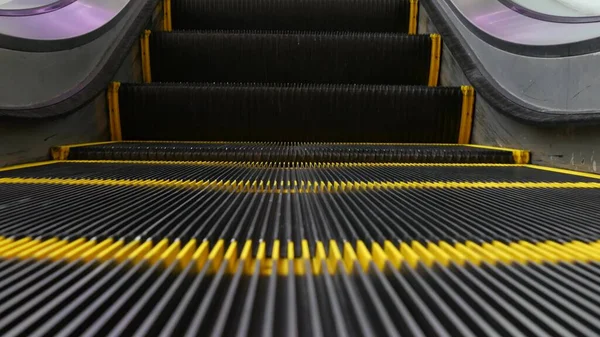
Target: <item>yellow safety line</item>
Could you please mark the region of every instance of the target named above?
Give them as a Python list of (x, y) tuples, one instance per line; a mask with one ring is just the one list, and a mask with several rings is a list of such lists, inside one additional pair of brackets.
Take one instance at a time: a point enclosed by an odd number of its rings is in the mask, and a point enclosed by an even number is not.
[(225, 161), (165, 161), (159, 160), (155, 161), (143, 160), (73, 160), (59, 159), (57, 160), (45, 161), (11, 166), (0, 168), (0, 171), (6, 171), (58, 163), (72, 163), (76, 164), (80, 163), (91, 164), (117, 164), (156, 165), (191, 165), (241, 167), (245, 167), (271, 169), (304, 169), (342, 167), (523, 167), (526, 165), (518, 164), (473, 163), (388, 163), (384, 162), (380, 163), (358, 162), (291, 162), (287, 163), (271, 162), (247, 162)]
[(55, 146), (51, 148), (51, 155), (54, 160), (67, 160), (71, 148), (80, 147), (100, 145), (121, 142), (119, 141), (102, 141), (100, 142), (94, 142), (75, 144), (65, 145), (59, 146)]
[(144, 83), (151, 83), (152, 81), (151, 71), (150, 54), (150, 45), (149, 41), (151, 32), (150, 30), (145, 30), (142, 34), (140, 39), (141, 53), (141, 60), (143, 80)]
[(0, 172), (26, 168), (33, 167), (42, 166), (57, 163), (57, 161), (41, 161), (43, 162), (38, 162), (22, 164), (4, 167), (5, 168), (0, 168)]
[(431, 44), (431, 54), (429, 76), (428, 84), (430, 87), (434, 87), (438, 85), (441, 59), (440, 58), (442, 48), (441, 43), (441, 36), (438, 34), (430, 34)]
[(163, 0), (163, 30), (168, 32), (172, 31), (172, 26), (171, 5), (171, 0)]
[(283, 163), (275, 162), (246, 162), (224, 161), (159, 161), (137, 160), (64, 160), (59, 162), (72, 163), (101, 164), (109, 163), (110, 164), (139, 164), (170, 165), (196, 165), (219, 166), (249, 167), (281, 169), (290, 168), (319, 168), (342, 167), (523, 167), (526, 165), (518, 164), (475, 163), (395, 163), (377, 162), (373, 163), (369, 162), (296, 162)]
[(120, 82), (110, 82), (107, 93), (108, 98), (109, 118), (111, 136), (111, 140), (116, 141), (122, 140), (121, 125), (119, 106), (119, 92)]
[[(333, 274), (340, 272), (353, 272), (356, 267), (368, 272), (372, 267), (382, 270), (390, 267), (400, 269), (405, 261), (409, 267), (416, 268), (421, 265), (426, 267), (455, 265), (459, 266), (489, 264), (544, 264), (600, 262), (600, 241), (587, 243), (579, 241), (561, 243), (553, 241), (535, 242), (522, 241), (505, 243), (497, 241), (485, 242), (480, 244), (469, 241), (463, 243), (439, 242), (399, 242), (385, 241), (382, 247), (379, 243), (368, 244), (360, 239), (355, 245), (345, 242), (340, 247), (334, 239), (328, 242), (316, 241), (314, 255), (310, 252), (308, 239), (298, 242), (302, 248), (300, 257), (294, 254), (295, 243), (290, 241), (284, 243), (274, 239), (271, 257), (267, 258), (265, 252), (266, 242), (260, 242), (256, 256), (252, 256), (252, 241), (248, 240), (243, 244), (233, 241), (226, 243), (223, 239), (212, 243), (206, 241), (198, 245), (195, 239), (185, 242), (163, 239), (157, 242), (149, 240), (144, 242), (134, 241), (127, 244), (123, 241), (110, 238), (102, 241), (79, 239), (69, 241), (56, 238), (43, 240), (27, 237), (18, 240), (10, 239), (0, 240), (0, 259), (43, 260), (71, 262), (78, 261), (86, 263), (92, 261), (102, 262), (111, 261), (118, 263), (160, 263), (166, 266), (176, 263), (179, 271), (194, 263), (199, 271), (208, 265), (210, 273), (217, 273), (224, 264), (226, 273), (235, 273), (240, 263), (244, 264), (244, 273), (251, 275), (255, 262), (259, 262), (261, 275), (270, 275), (274, 269), (280, 275), (329, 272)], [(282, 249), (287, 249), (287, 258), (282, 258), (279, 254)], [(327, 270), (320, 269), (323, 261), (327, 262)], [(325, 246), (329, 246), (329, 256), (325, 254)], [(307, 264), (311, 270), (306, 269)]]
[(474, 101), (475, 95), (474, 88), (469, 86), (462, 86), (461, 89), (463, 97), (462, 103), (461, 118), (458, 141), (459, 144), (468, 144), (470, 141), (474, 108)]
[(485, 149), (498, 150), (502, 150), (509, 151), (513, 152), (513, 157), (515, 161), (516, 164), (528, 164), (530, 161), (530, 152), (526, 150), (522, 150), (509, 148), (502, 148), (498, 147), (481, 145), (477, 144), (464, 144), (464, 146), (466, 146)]
[[(131, 141), (112, 141), (96, 142), (58, 146), (52, 148), (53, 159), (58, 160), (67, 160), (70, 148), (101, 145), (107, 144), (130, 143), (177, 143), (202, 144), (217, 144), (252, 145), (271, 144), (271, 142), (234, 142), (212, 141), (185, 141), (181, 142), (177, 141)], [(423, 143), (302, 143), (308, 145), (320, 145), (324, 144), (339, 145), (371, 145), (375, 146), (380, 145), (396, 145), (400, 146), (404, 145), (423, 146), (455, 146), (459, 145), (471, 147), (487, 149), (499, 151), (506, 151), (513, 152), (513, 156), (516, 164), (528, 164), (530, 160), (530, 155), (529, 151), (516, 149), (490, 146), (475, 144), (455, 144)]]
[(212, 180), (208, 181), (204, 180), (187, 181), (177, 180), (138, 180), (94, 179), (50, 178), (0, 178), (0, 184), (40, 184), (73, 185), (124, 186), (145, 186), (168, 187), (197, 188), (204, 188), (234, 192), (300, 193), (337, 192), (390, 189), (429, 189), (438, 188), (483, 189), (487, 188), (496, 189), (509, 189), (541, 188), (550, 189), (572, 188), (593, 189), (600, 188), (600, 182), (476, 182), (430, 181), (401, 182), (383, 181), (374, 182), (330, 181), (277, 181), (247, 180)]
[(600, 179), (600, 175), (598, 174), (582, 172), (565, 169), (549, 167), (542, 166), (536, 165), (523, 165), (526, 167), (535, 169), (548, 171), (565, 174), (584, 177), (596, 179)]
[(402, 143), (352, 142), (267, 142), (245, 141), (166, 141), (144, 140), (137, 141), (135, 140), (124, 140), (122, 141), (113, 141), (89, 143), (82, 144), (64, 145), (70, 147), (79, 147), (115, 143), (121, 143), (125, 144), (130, 143), (171, 143), (176, 144), (180, 143), (193, 144), (221, 144), (244, 145), (267, 145), (284, 143), (288, 144), (292, 144), (300, 146), (325, 145), (365, 145), (380, 146), (384, 145), (393, 146), (439, 146), (443, 147), (448, 146), (464, 146), (491, 149), (501, 151), (523, 151), (518, 149), (470, 144), (442, 143)]
[(409, 23), (408, 34), (413, 34), (411, 35), (417, 34), (417, 30), (418, 16), (419, 5), (418, 0), (410, 0), (410, 4)]

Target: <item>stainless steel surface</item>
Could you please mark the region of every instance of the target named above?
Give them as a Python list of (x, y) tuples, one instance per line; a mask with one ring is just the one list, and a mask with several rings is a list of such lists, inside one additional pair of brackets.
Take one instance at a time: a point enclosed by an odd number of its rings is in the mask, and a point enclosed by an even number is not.
[[(566, 35), (563, 27), (563, 33), (550, 36), (545, 29), (537, 28), (555, 24), (545, 22), (531, 23), (531, 18), (522, 17), (522, 20), (515, 17), (519, 13), (503, 10), (507, 17), (515, 18), (503, 24), (499, 21), (490, 20), (487, 15), (471, 16), (469, 21), (476, 23), (476, 28), (468, 24), (454, 11), (447, 0), (432, 0), (441, 7), (448, 18), (456, 28), (465, 42), (465, 46), (481, 72), (505, 97), (522, 106), (550, 113), (566, 113), (570, 112), (587, 113), (597, 113), (600, 106), (600, 53), (595, 53), (566, 57), (533, 57), (505, 51), (490, 44), (475, 32), (477, 28), (501, 30), (501, 26), (506, 27), (506, 32), (497, 34), (513, 42), (527, 43), (531, 46), (544, 46), (553, 43), (561, 43), (576, 42), (577, 31)], [(596, 31), (578, 30), (581, 39), (600, 36), (600, 26), (596, 24), (557, 24), (566, 27), (597, 27)], [(476, 3), (472, 6), (484, 10), (493, 1), (487, 0), (470, 1), (466, 0), (451, 0), (459, 6), (467, 2)], [(522, 23), (524, 31), (518, 34), (517, 24), (513, 27), (509, 22)], [(475, 13), (473, 9), (458, 12)]]
[[(23, 40), (21, 42), (57, 41), (83, 37), (101, 28), (118, 16), (121, 11), (127, 6), (130, 0), (79, 0), (72, 3), (67, 6), (54, 11), (38, 15), (28, 16), (15, 16), (11, 17), (3, 16), (0, 17), (0, 38), (9, 38), (13, 41)], [(0, 45), (0, 47), (15, 49), (21, 49), (16, 43), (15, 46)]]
[[(490, 36), (508, 43), (526, 46), (547, 46), (566, 45), (596, 39), (600, 36), (600, 22), (587, 23), (583, 24), (562, 23), (543, 21), (519, 14), (496, 0), (451, 0), (449, 1), (457, 12), (461, 15), (463, 20)], [(443, 2), (447, 4), (446, 0), (441, 1), (435, 0), (435, 2)]]
[[(563, 125), (562, 127), (546, 128), (523, 123), (507, 116), (489, 103), (483, 95), (478, 95), (476, 102), (476, 111), (474, 115), (473, 128), (471, 141), (476, 144), (526, 149), (532, 151), (532, 162), (536, 164), (575, 170), (600, 173), (600, 153), (595, 153), (600, 147), (600, 126), (579, 126)], [(454, 55), (452, 50), (445, 45), (442, 52), (442, 66), (440, 76), (440, 85), (447, 86), (468, 85), (469, 80), (458, 63), (458, 55)], [(419, 32), (436, 32), (438, 27), (432, 23), (426, 10), (422, 7), (419, 13)]]
[[(117, 45), (146, 2), (136, 0), (129, 6), (123, 6), (127, 0), (87, 0), (87, 3), (98, 2), (104, 4), (94, 7), (90, 7), (86, 11), (93, 9), (97, 11), (89, 14), (96, 19), (90, 21), (86, 27), (80, 27), (77, 31), (84, 33), (93, 27), (98, 27), (112, 17), (117, 8), (124, 8), (124, 12), (99, 36), (90, 39), (86, 42), (76, 47), (48, 52), (37, 52), (16, 50), (0, 47), (0, 58), (2, 65), (2, 76), (0, 76), (0, 109), (13, 109), (17, 110), (43, 107), (59, 102), (81, 90), (94, 78), (113, 52)], [(62, 28), (50, 33), (37, 32), (37, 36), (53, 37), (60, 37), (59, 30), (66, 32), (62, 37), (70, 36), (74, 33), (67, 34), (68, 28), (74, 24), (63, 17), (65, 23)], [(35, 16), (39, 18), (61, 12), (64, 17), (67, 12), (71, 12), (74, 4), (51, 13)], [(63, 39), (46, 41), (55, 44), (63, 44)], [(80, 8), (85, 1), (78, 1), (74, 8)], [(59, 23), (55, 21), (54, 26), (59, 27)], [(104, 10), (100, 10), (101, 6), (106, 6)], [(10, 18), (19, 20), (25, 18)], [(74, 21), (84, 20), (79, 18)]]

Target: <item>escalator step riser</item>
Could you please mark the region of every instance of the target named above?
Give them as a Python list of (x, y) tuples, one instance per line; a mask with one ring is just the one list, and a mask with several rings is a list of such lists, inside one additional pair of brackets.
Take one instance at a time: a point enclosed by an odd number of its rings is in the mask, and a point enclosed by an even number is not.
[[(354, 261), (351, 273), (342, 272), (345, 268), (342, 262), (338, 262), (336, 273), (314, 272), (315, 267), (307, 261), (303, 264), (273, 264), (268, 275), (258, 273), (264, 265), (255, 262), (247, 267), (242, 262), (231, 267), (224, 263), (213, 269), (213, 260), (198, 272), (194, 260), (180, 268), (179, 261), (147, 261), (136, 264), (108, 262), (17, 262), (0, 260), (0, 273), (18, 269), (18, 274), (0, 287), (0, 323), (0, 334), (14, 336), (61, 335), (95, 336), (100, 335), (134, 335), (153, 336), (236, 335), (315, 336), (341, 335), (346, 336), (398, 335), (413, 336), (553, 335), (560, 336), (592, 336), (599, 328), (600, 301), (596, 295), (599, 270), (597, 264), (519, 264), (476, 267), (472, 265), (443, 267), (439, 264), (430, 267), (420, 264), (415, 270), (404, 263), (399, 270), (388, 266), (382, 272), (371, 264), (369, 271), (363, 271), (358, 261)], [(303, 275), (294, 275), (298, 267), (303, 269)], [(328, 269), (325, 261), (317, 268)]]
[(164, 181), (167, 186), (169, 181), (192, 182), (210, 182), (227, 181), (251, 185), (259, 181), (272, 185), (295, 186), (299, 188), (298, 184), (311, 182), (338, 183), (425, 183), (430, 182), (487, 183), (600, 183), (600, 179), (575, 175), (565, 174), (539, 169), (535, 166), (527, 167), (517, 165), (455, 164), (368, 164), (349, 163), (333, 164), (292, 163), (236, 163), (208, 162), (204, 163), (152, 162), (140, 161), (136, 162), (112, 161), (105, 162), (93, 161), (69, 161), (12, 170), (0, 171), (0, 178), (50, 178), (73, 179), (144, 180)]
[(255, 0), (251, 1), (243, 0), (179, 0), (171, 2), (173, 29), (202, 29), (206, 30), (217, 29), (274, 30), (382, 32), (408, 32), (409, 24), (410, 0), (374, 0), (358, 1), (306, 0), (302, 1), (292, 0)]
[(455, 143), (461, 133), (461, 117), (463, 109), (463, 95), (460, 88), (437, 88), (421, 87), (345, 85), (292, 85), (276, 86), (262, 85), (206, 84), (185, 85), (177, 84), (121, 84), (119, 92), (120, 125), (124, 140), (207, 140), (230, 141), (306, 141)]
[[(334, 240), (340, 244), (362, 240), (368, 243), (390, 241), (395, 243), (417, 241), (424, 242), (492, 242), (496, 240), (507, 243), (524, 240), (535, 243), (550, 240), (558, 242), (580, 241), (591, 242), (600, 239), (600, 224), (596, 215), (600, 210), (596, 201), (600, 196), (600, 188), (427, 188), (369, 188), (349, 191), (285, 192), (239, 192), (211, 186), (193, 188), (183, 184), (175, 187), (145, 186), (132, 182), (121, 186), (110, 181), (105, 184), (83, 182), (27, 184), (17, 183), (0, 185), (5, 196), (0, 202), (3, 216), (0, 220), (0, 237), (78, 238), (151, 239), (157, 241), (166, 238), (186, 241), (192, 238), (213, 243), (220, 239), (227, 240), (265, 242), (270, 254), (274, 240), (300, 242), (307, 239), (314, 252), (316, 242)], [(287, 256), (285, 248), (281, 256)]]
[(126, 142), (116, 143), (69, 147), (58, 147), (52, 150), (56, 153), (55, 159), (84, 160), (140, 160), (163, 161), (229, 161), (268, 162), (365, 162), (442, 163), (504, 163), (509, 164), (521, 159), (520, 155), (522, 151), (512, 151), (487, 149), (464, 146), (440, 145), (442, 146), (412, 145), (313, 144), (235, 143), (171, 143), (149, 142)]
[(432, 38), (428, 35), (417, 35), (365, 33), (360, 34), (340, 33), (272, 32), (234, 32), (230, 31), (216, 32), (204, 31), (202, 32), (153, 32), (150, 36), (150, 55), (152, 79), (155, 82), (250, 82), (273, 83), (315, 83), (417, 85), (428, 85), (432, 47)]

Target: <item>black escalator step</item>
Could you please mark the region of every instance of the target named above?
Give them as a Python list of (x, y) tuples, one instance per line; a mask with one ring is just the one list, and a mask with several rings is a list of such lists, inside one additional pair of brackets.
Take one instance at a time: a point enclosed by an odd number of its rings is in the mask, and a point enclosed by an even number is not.
[(596, 262), (526, 263), (440, 263), (412, 265), (406, 262), (397, 267), (390, 264), (377, 268), (370, 259), (368, 272), (354, 259), (351, 272), (344, 265), (344, 260), (336, 257), (337, 267), (329, 270), (325, 261), (318, 265), (306, 260), (302, 266), (289, 260), (287, 264), (275, 263), (263, 270), (258, 262), (246, 267), (227, 257), (212, 268), (211, 262), (199, 263), (212, 269), (196, 269), (197, 260), (191, 260), (178, 267), (178, 263), (161, 259), (119, 262), (113, 259), (108, 262), (22, 261), (26, 268), (40, 268), (37, 277), (18, 276), (10, 286), (0, 289), (1, 306), (0, 332), (7, 336), (44, 336), (49, 335), (72, 336), (138, 336), (254, 335), (277, 336), (362, 336), (369, 335), (442, 336), (595, 336), (600, 329), (597, 279), (600, 271)]
[(416, 163), (528, 163), (527, 151), (482, 148), (460, 145), (399, 144), (339, 143), (293, 143), (275, 142), (265, 143), (217, 142), (115, 142), (117, 143), (93, 144), (81, 146), (63, 146), (54, 148), (55, 159), (84, 160), (153, 160), (176, 161), (237, 161), (260, 162), (393, 162)]
[(390, 32), (408, 32), (409, 25), (410, 5), (410, 0), (376, 0), (354, 1), (325, 0), (205, 0), (179, 0), (171, 2), (173, 29), (240, 29), (263, 30), (296, 30), (329, 31)]
[(341, 33), (222, 31), (187, 31), (183, 32), (153, 32), (150, 36), (150, 55), (152, 78), (153, 82), (197, 82), (326, 83), (348, 83), (425, 85), (429, 84), (429, 71), (431, 62), (432, 38), (428, 35), (413, 35), (382, 33)]
[[(35, 184), (17, 183), (0, 185), (3, 194), (10, 195), (12, 200), (27, 201), (22, 203), (1, 202), (0, 237), (19, 239), (23, 238), (98, 239), (111, 238), (128, 242), (138, 238), (142, 241), (151, 239), (156, 243), (162, 239), (186, 241), (194, 237), (199, 243), (210, 237), (211, 248), (221, 239), (226, 243), (236, 239), (239, 252), (248, 240), (252, 240), (256, 255), (261, 238), (265, 248), (265, 256), (271, 256), (275, 241), (279, 239), (279, 251), (290, 249), (287, 241), (285, 224), (292, 229), (291, 240), (296, 246), (306, 239), (312, 246), (319, 240), (327, 252), (331, 239), (342, 249), (345, 241), (357, 246), (357, 240), (382, 242), (388, 240), (393, 243), (418, 241), (422, 242), (477, 243), (498, 241), (507, 244), (524, 240), (534, 244), (552, 241), (559, 243), (578, 241), (594, 244), (600, 237), (599, 207), (600, 188), (477, 188), (392, 188), (388, 189), (370, 188), (341, 191), (330, 191), (293, 193), (303, 217), (294, 216), (294, 205), (277, 202), (278, 193), (228, 191), (207, 187), (201, 188), (170, 187), (166, 184), (152, 187), (132, 183), (123, 186), (85, 182), (71, 184)], [(252, 216), (241, 217), (232, 203), (243, 209), (248, 203), (238, 202), (244, 195), (266, 197), (265, 201), (252, 206)], [(0, 253), (7, 253), (3, 247)]]
[[(206, 181), (255, 182), (262, 181), (274, 185), (284, 183), (284, 187), (295, 182), (351, 182), (356, 183), (367, 182), (420, 183), (432, 182), (497, 183), (600, 183), (599, 178), (548, 171), (535, 166), (525, 167), (519, 165), (451, 164), (386, 164), (354, 163), (335, 165), (326, 164), (318, 165), (311, 163), (223, 163), (113, 162), (87, 162), (67, 161), (38, 166), (4, 171), (0, 171), (0, 178), (41, 178), (81, 180), (158, 180), (166, 182), (171, 181)], [(277, 200), (277, 202), (290, 204), (292, 200)]]
[(119, 91), (120, 123), (124, 140), (208, 140), (231, 141), (299, 141), (457, 143), (460, 134), (463, 99), (461, 88), (364, 85), (313, 85), (199, 84), (190, 85), (178, 84), (122, 84)]

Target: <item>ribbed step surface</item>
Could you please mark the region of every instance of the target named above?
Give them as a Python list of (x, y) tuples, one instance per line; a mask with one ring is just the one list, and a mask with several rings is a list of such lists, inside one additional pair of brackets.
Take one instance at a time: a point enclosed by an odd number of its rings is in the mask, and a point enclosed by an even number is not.
[(428, 85), (432, 46), (431, 36), (427, 35), (414, 35), (371, 33), (338, 33), (223, 31), (195, 31), (191, 32), (153, 32), (150, 36), (150, 56), (153, 82), (250, 82), (273, 83), (300, 83), (381, 84)]
[(321, 0), (262, 0), (258, 1), (218, 0), (178, 0), (172, 2), (172, 20), (174, 29), (240, 29), (263, 30), (291, 30), (381, 32), (407, 32), (409, 27), (410, 1), (406, 0), (327, 1)]
[(297, 182), (397, 182), (401, 183), (424, 182), (589, 182), (600, 183), (600, 179), (558, 173), (530, 167), (515, 165), (432, 165), (376, 164), (360, 164), (318, 165), (311, 163), (242, 163), (228, 162), (189, 163), (119, 162), (95, 162), (59, 162), (46, 165), (7, 171), (0, 171), (0, 178), (16, 177), (23, 178), (46, 178), (142, 180), (213, 181), (249, 182), (249, 184), (262, 181), (266, 184), (285, 184)]
[[(24, 262), (18, 265), (6, 264), (0, 266), (0, 273), (18, 269), (10, 283), (5, 281), (0, 292), (0, 298), (6, 299), (0, 305), (0, 333), (9, 336), (46, 336), (50, 335), (79, 336), (203, 336), (207, 335), (324, 336), (545, 336), (592, 336), (599, 330), (598, 317), (600, 306), (597, 296), (599, 268), (596, 264), (584, 265), (509, 265), (503, 263), (478, 267), (472, 264), (428, 267), (421, 263), (414, 269), (404, 262), (399, 270), (385, 261), (386, 270), (380, 272), (371, 261), (366, 272), (356, 259), (351, 260), (352, 273), (339, 260), (336, 273), (330, 274), (325, 260), (321, 260), (314, 266), (307, 260), (298, 262), (282, 260), (282, 266), (274, 262), (270, 268), (259, 260), (246, 266), (245, 261), (220, 263), (215, 259), (197, 266), (198, 259), (186, 259), (181, 268), (181, 262), (155, 258), (136, 264), (130, 260), (121, 264), (113, 260), (106, 262)], [(267, 268), (269, 275), (260, 275), (261, 268)]]
[(147, 160), (170, 161), (236, 161), (259, 162), (387, 162), (422, 163), (527, 163), (529, 155), (526, 151), (479, 148), (470, 146), (450, 145), (371, 144), (301, 143), (248, 143), (230, 142), (202, 143), (184, 142), (180, 143), (166, 142), (114, 142), (106, 144), (92, 144), (85, 146), (66, 146), (53, 148), (55, 159), (84, 160)]
[(241, 242), (252, 240), (255, 254), (261, 241), (266, 243), (267, 254), (271, 254), (275, 239), (285, 243), (278, 253), (287, 257), (287, 241), (296, 242), (295, 255), (300, 254), (300, 242), (306, 239), (312, 253), (318, 241), (323, 242), (328, 251), (330, 239), (342, 245), (347, 241), (354, 245), (360, 239), (370, 245), (373, 241), (383, 245), (386, 240), (395, 243), (417, 241), (423, 243), (444, 241), (465, 243), (500, 242), (569, 242), (575, 240), (592, 243), (600, 238), (600, 190), (598, 185), (594, 188), (571, 188), (567, 185), (544, 188), (508, 187), (486, 187), (479, 184), (471, 184), (460, 187), (430, 185), (423, 188), (368, 185), (360, 188), (330, 189), (325, 186), (314, 189), (258, 187), (250, 190), (241, 190), (234, 186), (220, 184), (181, 184), (105, 181), (44, 181), (24, 183), (17, 180), (10, 183), (3, 179), (1, 200), (0, 237), (17, 239), (27, 237), (49, 239), (55, 237), (72, 240), (79, 238), (102, 240), (109, 238), (116, 240), (151, 239), (157, 242), (163, 239), (186, 241), (193, 238), (213, 245), (220, 239)]
[(123, 139), (128, 140), (206, 140), (229, 141), (309, 141), (457, 143), (460, 134), (463, 96), (460, 88), (446, 88), (352, 85), (291, 85), (201, 84), (188, 85), (178, 84), (122, 84), (119, 91), (120, 121)]

